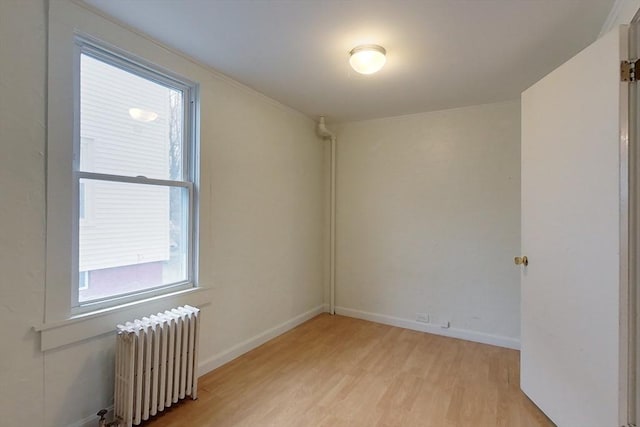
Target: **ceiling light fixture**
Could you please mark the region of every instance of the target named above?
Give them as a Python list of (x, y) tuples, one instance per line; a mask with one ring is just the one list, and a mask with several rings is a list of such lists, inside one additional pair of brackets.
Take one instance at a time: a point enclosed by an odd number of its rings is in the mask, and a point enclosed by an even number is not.
[(350, 56), (349, 63), (356, 72), (363, 74), (372, 74), (380, 70), (386, 64), (386, 50), (382, 47), (378, 45), (374, 45), (361, 45), (354, 48), (349, 52)]
[(129, 108), (129, 115), (135, 120), (143, 122), (151, 122), (157, 119), (158, 114), (152, 111), (149, 111), (138, 108)]

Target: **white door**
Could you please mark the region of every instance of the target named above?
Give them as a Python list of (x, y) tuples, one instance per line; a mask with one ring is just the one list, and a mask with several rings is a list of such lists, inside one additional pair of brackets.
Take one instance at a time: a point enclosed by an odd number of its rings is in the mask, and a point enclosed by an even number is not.
[(620, 353), (619, 346), (621, 242), (620, 120), (621, 84), (620, 80), (621, 40), (628, 32), (625, 26), (603, 37), (522, 94), (522, 254), (528, 257), (529, 265), (522, 268), (521, 389), (560, 427), (615, 427), (627, 423), (619, 415)]

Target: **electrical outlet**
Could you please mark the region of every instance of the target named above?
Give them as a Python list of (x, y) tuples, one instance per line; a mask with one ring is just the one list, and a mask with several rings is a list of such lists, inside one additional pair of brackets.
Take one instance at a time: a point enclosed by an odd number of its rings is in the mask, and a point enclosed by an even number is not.
[(418, 322), (425, 323), (429, 323), (429, 315), (426, 313), (416, 313), (416, 321)]

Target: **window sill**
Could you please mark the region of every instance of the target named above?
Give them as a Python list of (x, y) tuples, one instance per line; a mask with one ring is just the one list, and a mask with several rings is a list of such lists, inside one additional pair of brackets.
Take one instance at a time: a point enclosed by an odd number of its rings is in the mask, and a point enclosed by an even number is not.
[(193, 288), (150, 298), (130, 303), (73, 316), (61, 321), (34, 326), (35, 331), (40, 332), (41, 344), (41, 351), (46, 351), (115, 331), (115, 325), (186, 304), (201, 307), (211, 303), (213, 290), (209, 288)]

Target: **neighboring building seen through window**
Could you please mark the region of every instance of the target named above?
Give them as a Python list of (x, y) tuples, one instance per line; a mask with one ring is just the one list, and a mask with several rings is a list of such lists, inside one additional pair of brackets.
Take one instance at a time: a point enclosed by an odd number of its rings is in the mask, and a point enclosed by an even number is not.
[(190, 87), (146, 68), (140, 67), (98, 49), (85, 48), (80, 55), (80, 121), (79, 156), (75, 173), (77, 180), (78, 249), (77, 264), (77, 301), (80, 305), (162, 287), (193, 282), (193, 167), (195, 154), (189, 137), (192, 123)]

